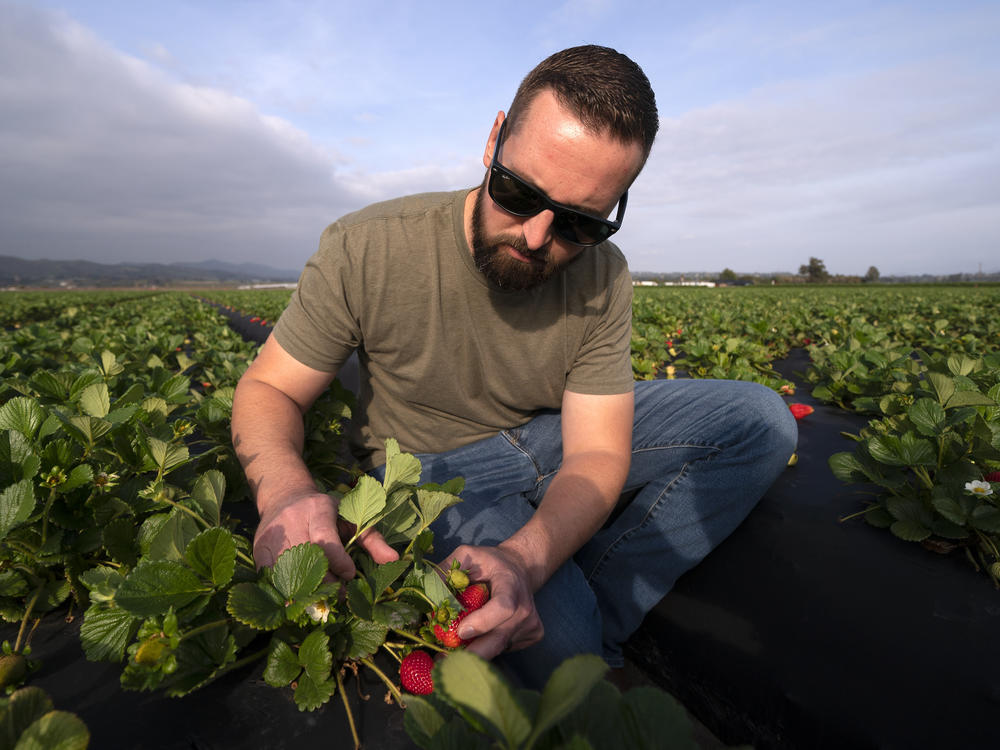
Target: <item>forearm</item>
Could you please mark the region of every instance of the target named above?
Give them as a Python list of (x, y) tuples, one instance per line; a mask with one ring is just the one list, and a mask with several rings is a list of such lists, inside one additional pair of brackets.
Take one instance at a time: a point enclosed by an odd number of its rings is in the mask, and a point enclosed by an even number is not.
[(256, 501), (259, 512), (263, 516), (284, 498), (306, 491), (315, 491), (316, 486), (302, 458), (304, 439), (303, 416), (297, 404), (282, 392), (267, 384), (254, 380), (242, 379), (234, 395), (232, 419), (232, 434), (234, 449), (243, 467)]
[(523, 562), (530, 579), (532, 590), (537, 591), (561, 565), (565, 562), (599, 530), (614, 507), (622, 491), (629, 467), (628, 456), (610, 453), (584, 453), (565, 461), (554, 478), (533, 517), (517, 532), (499, 546), (515, 553)]

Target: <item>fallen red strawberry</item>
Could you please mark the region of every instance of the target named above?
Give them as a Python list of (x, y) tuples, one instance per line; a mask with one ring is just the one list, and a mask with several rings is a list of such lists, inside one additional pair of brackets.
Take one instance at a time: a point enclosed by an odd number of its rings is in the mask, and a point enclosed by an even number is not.
[(404, 657), (400, 666), (400, 678), (403, 688), (408, 692), (419, 695), (426, 695), (433, 692), (433, 682), (431, 674), (433, 666), (433, 659), (426, 651), (416, 650)]
[(463, 591), (456, 595), (463, 608), (468, 612), (472, 612), (482, 607), (489, 599), (489, 591), (485, 583), (475, 583), (470, 585)]
[(799, 403), (789, 403), (789, 408), (796, 420), (798, 420), (814, 412), (814, 408), (808, 405)]

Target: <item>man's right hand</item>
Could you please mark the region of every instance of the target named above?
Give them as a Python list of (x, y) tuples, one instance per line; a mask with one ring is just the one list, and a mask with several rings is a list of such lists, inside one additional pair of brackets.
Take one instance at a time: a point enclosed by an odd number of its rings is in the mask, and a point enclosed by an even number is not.
[[(304, 491), (287, 497), (273, 505), (263, 514), (254, 539), (254, 558), (258, 567), (272, 566), (282, 551), (305, 542), (313, 542), (322, 548), (328, 560), (331, 573), (336, 579), (349, 580), (355, 576), (356, 569), (352, 559), (343, 546), (342, 538), (350, 538), (354, 530), (352, 525), (338, 519), (338, 501), (326, 494), (315, 491)], [(387, 544), (379, 533), (371, 530), (358, 540), (361, 545), (379, 565), (397, 559), (399, 554)]]

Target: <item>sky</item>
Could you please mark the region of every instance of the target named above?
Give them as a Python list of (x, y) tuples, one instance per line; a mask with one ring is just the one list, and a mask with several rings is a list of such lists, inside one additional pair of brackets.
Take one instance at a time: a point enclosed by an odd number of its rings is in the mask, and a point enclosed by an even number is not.
[(682, 2), (646, 0), (565, 0), (558, 2), (211, 0), (136, 3), (132, 0), (0, 0), (0, 255), (115, 263), (226, 260), (298, 270), (315, 250), (324, 227), (349, 211), (401, 194), (472, 187), (482, 180), (485, 141), (498, 110), (506, 110), (523, 75), (553, 51), (580, 44), (602, 44), (626, 53), (644, 69), (656, 93), (661, 129), (646, 167), (632, 187), (623, 227), (615, 239), (635, 272), (793, 272), (816, 256), (832, 274), (863, 274), (873, 265), (884, 275), (1000, 272), (1000, 2)]

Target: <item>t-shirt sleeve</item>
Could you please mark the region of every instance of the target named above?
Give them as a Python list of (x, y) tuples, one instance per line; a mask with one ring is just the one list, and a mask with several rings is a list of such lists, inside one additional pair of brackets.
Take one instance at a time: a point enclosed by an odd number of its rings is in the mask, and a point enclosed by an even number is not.
[(632, 282), (626, 264), (616, 264), (617, 271), (611, 282), (604, 309), (580, 349), (566, 382), (566, 390), (584, 394), (607, 395), (631, 392), (634, 386), (631, 358)]
[(359, 285), (352, 283), (354, 264), (348, 250), (345, 231), (336, 223), (326, 229), (322, 235), (319, 248), (306, 264), (288, 305), (275, 325), (273, 332), (275, 339), (292, 357), (311, 368), (325, 372), (336, 372), (361, 342), (360, 327), (349, 292)]

